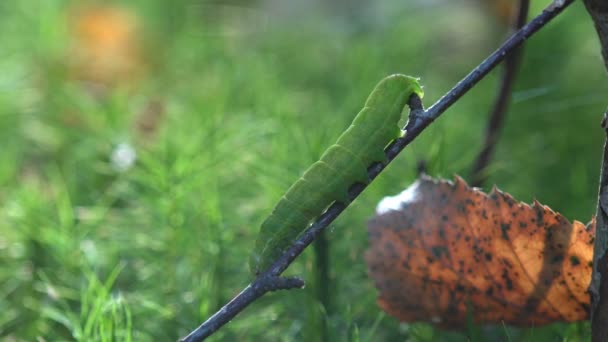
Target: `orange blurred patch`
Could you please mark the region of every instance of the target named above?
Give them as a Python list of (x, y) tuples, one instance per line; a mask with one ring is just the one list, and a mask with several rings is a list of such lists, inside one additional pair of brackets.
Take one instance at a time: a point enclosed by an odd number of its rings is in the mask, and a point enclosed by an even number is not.
[(517, 2), (512, 0), (498, 0), (494, 2), (493, 8), (495, 13), (502, 21), (506, 23), (510, 23), (515, 12), (515, 9)]
[(144, 61), (142, 57), (142, 40), (139, 21), (136, 15), (125, 8), (108, 5), (94, 5), (96, 6), (80, 7), (72, 11), (70, 18), (69, 26), (71, 41), (68, 59), (68, 64), (73, 78), (112, 87), (124, 84), (129, 84), (142, 75), (144, 68)]
[(513, 21), (513, 17), (515, 13), (518, 2), (514, 0), (480, 0), (483, 4), (488, 10), (491, 14), (495, 18), (505, 25), (509, 25)]

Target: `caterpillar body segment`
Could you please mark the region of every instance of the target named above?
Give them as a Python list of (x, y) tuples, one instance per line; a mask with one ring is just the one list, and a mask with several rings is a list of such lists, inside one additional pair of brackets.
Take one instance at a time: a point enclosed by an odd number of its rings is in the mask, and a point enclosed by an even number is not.
[(422, 97), (423, 91), (416, 78), (399, 74), (388, 76), (379, 82), (368, 98), (363, 108), (357, 115), (350, 126), (326, 152), (288, 190), (277, 204), (268, 218), (263, 222), (253, 251), (250, 258), (250, 268), (254, 276), (266, 270), (307, 227), (316, 217), (320, 216), (329, 205), (335, 201), (348, 203), (348, 190), (355, 182), (368, 183), (367, 169), (373, 162), (386, 162), (384, 149), (391, 141), (402, 136), (403, 132), (398, 125), (402, 111), (411, 95), (415, 93)]

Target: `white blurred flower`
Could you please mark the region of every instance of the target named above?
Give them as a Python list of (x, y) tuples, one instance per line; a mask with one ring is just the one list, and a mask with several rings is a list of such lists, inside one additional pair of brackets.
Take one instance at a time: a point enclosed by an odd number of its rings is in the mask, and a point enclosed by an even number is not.
[(100, 256), (97, 248), (95, 244), (92, 240), (88, 239), (81, 241), (80, 245), (80, 249), (83, 253), (87, 260), (93, 264), (97, 263), (100, 261), (98, 260)]
[(124, 172), (131, 168), (137, 159), (137, 155), (135, 150), (130, 144), (126, 143), (121, 143), (116, 146), (112, 152), (111, 159), (111, 163), (114, 169), (119, 172)]

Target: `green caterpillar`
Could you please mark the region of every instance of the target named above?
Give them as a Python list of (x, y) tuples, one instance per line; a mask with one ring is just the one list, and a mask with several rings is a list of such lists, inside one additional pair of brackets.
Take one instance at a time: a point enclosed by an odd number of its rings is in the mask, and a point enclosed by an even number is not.
[(386, 162), (384, 148), (393, 140), (401, 136), (403, 132), (398, 125), (402, 111), (413, 93), (423, 96), (423, 91), (416, 78), (399, 74), (386, 77), (377, 85), (368, 98), (363, 108), (355, 118), (351, 125), (327, 151), (287, 191), (261, 226), (254, 250), (250, 258), (250, 268), (254, 275), (266, 270), (277, 257), (306, 229), (313, 219), (321, 215), (326, 208), (334, 201), (348, 203), (348, 189), (356, 182), (365, 183), (369, 182), (367, 168), (374, 162)]

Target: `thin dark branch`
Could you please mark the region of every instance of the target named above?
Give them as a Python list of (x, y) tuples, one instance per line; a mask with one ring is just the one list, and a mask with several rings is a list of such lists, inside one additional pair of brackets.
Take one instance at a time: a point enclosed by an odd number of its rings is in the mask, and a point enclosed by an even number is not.
[[(471, 186), (476, 187), (481, 187), (487, 178), (486, 169), (491, 159), (501, 131), (510, 101), (513, 87), (523, 52), (523, 46), (511, 51), (507, 56), (503, 65), (503, 73), (496, 100), (490, 113), (490, 118), (487, 125), (483, 146), (473, 166), (471, 178)], [(530, 1), (528, 0), (520, 0), (519, 5), (518, 12), (513, 23), (513, 30), (516, 31), (525, 25), (527, 19)]]
[(287, 290), (297, 288), (303, 288), (305, 284), (303, 280), (297, 277), (267, 277), (262, 281), (258, 284), (260, 289), (265, 292), (269, 292), (281, 290)]
[(606, 141), (604, 145), (604, 149), (599, 186), (596, 218), (593, 260), (593, 266), (592, 278), (589, 290), (591, 298), (591, 309), (592, 341), (608, 341), (608, 325), (605, 324), (608, 320), (608, 262), (607, 264), (608, 253), (606, 253), (608, 249), (608, 113), (605, 113), (602, 122), (602, 127), (605, 131), (606, 135)]
[(304, 281), (295, 277), (280, 277), (267, 275), (263, 277), (259, 277), (249, 285), (199, 327), (180, 341), (201, 341), (212, 334), (229, 321), (251, 303), (268, 292), (280, 290), (286, 290), (304, 287)]
[[(575, 0), (556, 0), (534, 19), (511, 37), (445, 95), (427, 110), (423, 110), (421, 101), (415, 94), (410, 98), (409, 105), (411, 109), (409, 120), (405, 128), (406, 132), (405, 136), (396, 140), (386, 148), (385, 152), (389, 163), (428, 126), (469, 90), (506, 57), (508, 53), (519, 46)], [(180, 341), (185, 342), (197, 342), (203, 340), (229, 321), (247, 306), (265, 293), (264, 289), (261, 284), (267, 284), (280, 275), (328, 225), (332, 223), (347, 206), (337, 201), (332, 205), (277, 259), (269, 269), (260, 275), (246, 288), (215, 314)], [(372, 181), (387, 165), (376, 163), (368, 168), (369, 177)], [(365, 189), (367, 185), (356, 183), (349, 190), (349, 198), (354, 199)]]
[[(591, 303), (591, 319), (592, 341), (604, 341), (608, 340), (608, 324), (607, 326), (608, 316), (608, 204), (608, 114), (604, 114), (604, 119), (602, 122), (602, 126), (606, 132), (607, 137), (604, 148), (604, 153), (601, 171), (596, 218), (596, 224), (593, 259), (593, 266), (592, 279), (589, 288)], [(598, 36), (601, 45), (601, 49), (605, 67), (608, 69), (608, 2), (605, 0), (584, 0), (585, 7), (593, 20)]]

